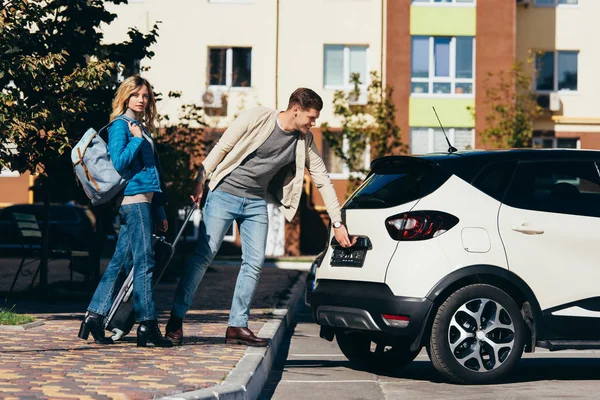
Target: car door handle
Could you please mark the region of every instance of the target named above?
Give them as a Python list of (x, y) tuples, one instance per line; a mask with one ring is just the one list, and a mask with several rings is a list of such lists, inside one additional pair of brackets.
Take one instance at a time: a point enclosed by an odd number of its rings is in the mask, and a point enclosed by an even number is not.
[(520, 225), (515, 225), (511, 226), (511, 229), (517, 232), (518, 232), (531, 235), (543, 234), (544, 230), (537, 228), (531, 226), (524, 223)]

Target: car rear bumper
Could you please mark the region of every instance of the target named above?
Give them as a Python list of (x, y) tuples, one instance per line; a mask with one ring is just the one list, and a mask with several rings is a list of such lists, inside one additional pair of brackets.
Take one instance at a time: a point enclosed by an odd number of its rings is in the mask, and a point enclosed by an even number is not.
[[(403, 336), (414, 339), (420, 336), (432, 306), (432, 302), (426, 298), (419, 298), (395, 296), (387, 285), (382, 283), (363, 282), (332, 280), (319, 280), (318, 284), (311, 297), (311, 306), (314, 320), (320, 325), (333, 328), (369, 331), (398, 336)], [(408, 317), (408, 323), (401, 327), (392, 325), (382, 316), (385, 314)]]

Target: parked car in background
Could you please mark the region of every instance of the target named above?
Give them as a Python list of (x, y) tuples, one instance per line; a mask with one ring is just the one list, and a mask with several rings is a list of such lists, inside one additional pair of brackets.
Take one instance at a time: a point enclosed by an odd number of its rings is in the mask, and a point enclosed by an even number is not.
[(343, 206), (344, 221), (351, 235), (360, 236), (357, 244), (348, 249), (340, 248), (330, 234), (330, 244), (316, 269), (316, 283), (310, 299), (314, 318), (321, 327), (321, 336), (331, 341), (335, 337), (341, 350), (350, 361), (364, 368), (400, 368), (410, 363), (425, 346), (435, 368), (450, 382), (475, 384), (495, 381), (511, 371), (524, 351), (533, 352), (537, 346), (551, 350), (600, 348), (600, 269), (598, 265), (598, 233), (600, 229), (600, 151), (531, 149), (525, 150), (464, 152), (418, 156), (393, 156), (375, 160), (365, 181)]
[[(49, 210), (49, 244), (51, 249), (66, 248), (76, 250), (89, 250), (94, 245), (96, 224), (94, 214), (87, 208), (75, 205), (51, 204)], [(0, 252), (6, 254), (21, 248), (18, 234), (12, 218), (12, 213), (34, 214), (41, 229), (43, 225), (43, 204), (35, 204), (19, 204), (0, 209)]]

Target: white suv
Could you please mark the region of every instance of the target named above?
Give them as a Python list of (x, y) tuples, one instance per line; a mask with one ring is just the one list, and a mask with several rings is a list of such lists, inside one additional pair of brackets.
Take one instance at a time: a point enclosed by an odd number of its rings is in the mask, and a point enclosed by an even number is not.
[(315, 321), (321, 325), (321, 337), (331, 340), (335, 336), (341, 350), (350, 361), (367, 368), (396, 368), (408, 365), (425, 345), (435, 368), (451, 381), (459, 383), (483, 383), (495, 380), (512, 370), (524, 351), (533, 352), (536, 346), (552, 350), (600, 348), (600, 264), (598, 252), (600, 229), (600, 152), (575, 150), (509, 150), (411, 156), (384, 157), (373, 162), (371, 172), (359, 189), (348, 199), (343, 208), (344, 221), (351, 235), (359, 236), (359, 242), (349, 250), (339, 247), (331, 235), (331, 244), (319, 259), (311, 305)]

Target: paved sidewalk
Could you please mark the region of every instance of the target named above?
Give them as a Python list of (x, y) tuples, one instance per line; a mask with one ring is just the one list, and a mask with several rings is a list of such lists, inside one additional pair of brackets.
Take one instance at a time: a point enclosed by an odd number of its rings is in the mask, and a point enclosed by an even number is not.
[[(66, 298), (42, 302), (15, 298), (0, 305), (8, 307), (16, 303), (15, 312), (29, 313), (44, 321), (43, 325), (25, 330), (7, 330), (0, 328), (0, 398), (148, 399), (174, 395), (220, 385), (244, 357), (256, 353), (256, 349), (225, 344), (224, 337), (232, 295), (239, 267), (228, 265), (214, 265), (209, 268), (199, 289), (192, 308), (184, 325), (185, 338), (183, 346), (168, 349), (137, 348), (135, 342), (135, 330), (116, 344), (107, 346), (97, 345), (91, 340), (83, 341), (77, 338), (78, 329), (90, 296), (73, 293), (72, 299)], [(268, 320), (281, 319), (282, 315), (273, 316), (273, 311), (290, 299), (290, 290), (301, 288), (305, 272), (298, 270), (265, 267), (262, 272), (258, 289), (253, 302), (249, 328), (258, 333)], [(176, 283), (172, 282), (158, 285), (156, 294), (159, 322), (164, 329)], [(1, 258), (0, 291), (6, 290), (9, 263)], [(260, 336), (269, 336), (269, 332), (263, 331)]]

